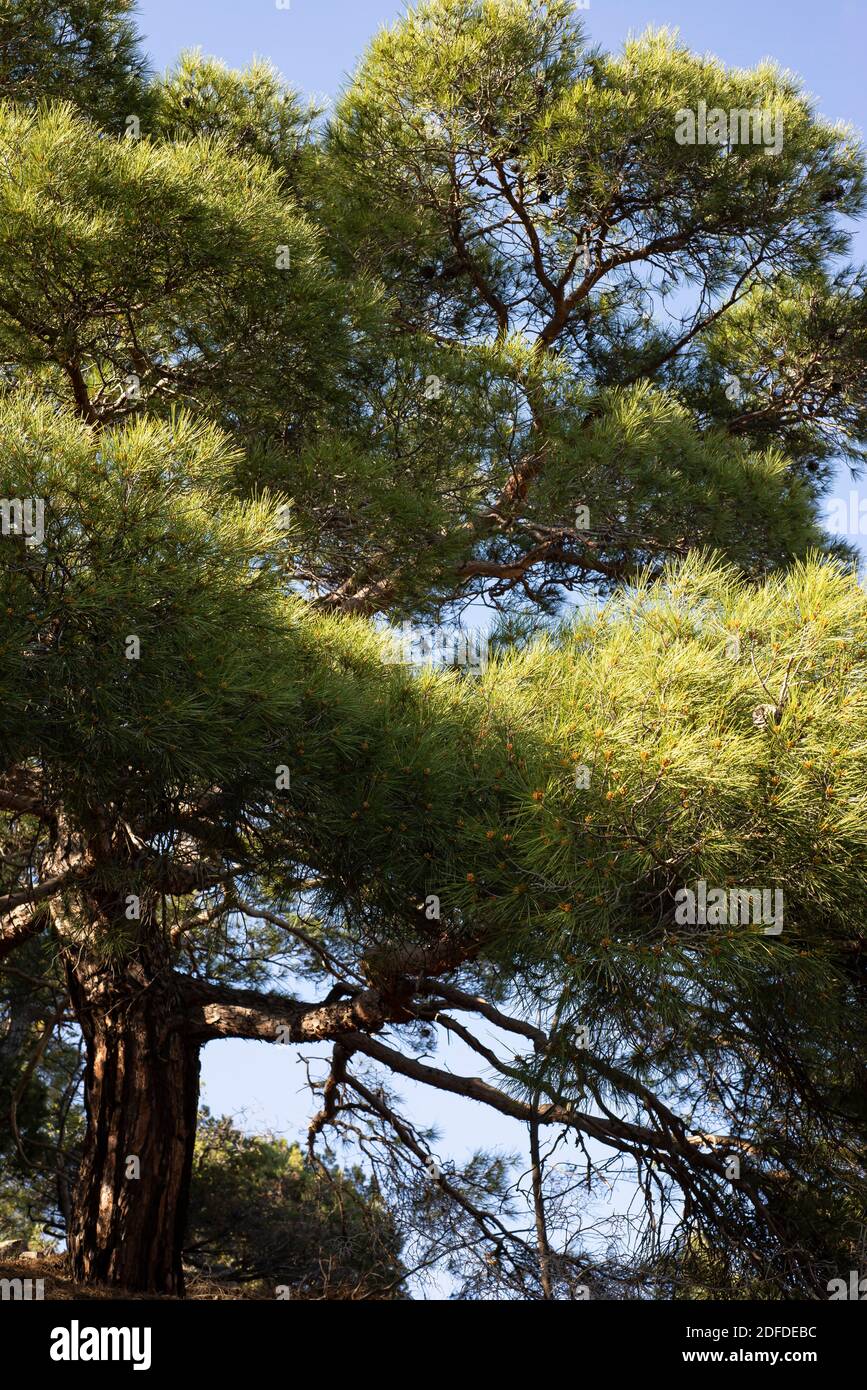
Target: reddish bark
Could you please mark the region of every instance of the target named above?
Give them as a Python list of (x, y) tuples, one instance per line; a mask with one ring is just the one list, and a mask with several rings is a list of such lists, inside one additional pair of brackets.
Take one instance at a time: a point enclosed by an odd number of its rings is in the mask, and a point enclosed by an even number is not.
[(183, 1295), (184, 1287), (181, 1257), (195, 1139), (199, 1089), (199, 1047), (181, 1031), (174, 978), (165, 960), (158, 970), (142, 968), (141, 952), (135, 966), (121, 969), (79, 961), (68, 965), (71, 995), (87, 1044), (85, 1091), (87, 1134), (74, 1196), (68, 1242), (75, 1277), (85, 1282), (100, 1281), (141, 1291)]

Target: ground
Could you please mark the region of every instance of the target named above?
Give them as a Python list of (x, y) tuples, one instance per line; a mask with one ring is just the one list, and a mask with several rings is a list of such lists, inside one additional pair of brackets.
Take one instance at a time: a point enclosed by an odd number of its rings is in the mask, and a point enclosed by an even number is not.
[[(93, 1301), (114, 1300), (177, 1301), (170, 1296), (135, 1293), (112, 1287), (100, 1286), (92, 1287), (79, 1284), (70, 1277), (64, 1255), (48, 1255), (35, 1259), (0, 1260), (0, 1279), (44, 1279), (44, 1301), (63, 1301), (72, 1300)], [(220, 1285), (191, 1274), (188, 1278), (186, 1299), (194, 1301), (243, 1300), (274, 1301), (274, 1290), (266, 1294), (247, 1286), (234, 1286)]]

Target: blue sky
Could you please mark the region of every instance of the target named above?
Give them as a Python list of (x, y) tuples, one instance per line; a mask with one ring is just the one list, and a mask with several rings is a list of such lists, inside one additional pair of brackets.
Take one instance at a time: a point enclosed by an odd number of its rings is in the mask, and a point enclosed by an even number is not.
[[(711, 51), (732, 65), (751, 65), (767, 55), (802, 74), (827, 117), (844, 118), (867, 130), (867, 85), (864, 80), (863, 59), (867, 37), (867, 7), (862, 0), (825, 0), (820, 4), (805, 0), (730, 0), (716, 5), (705, 0), (592, 0), (584, 16), (592, 38), (609, 48), (618, 48), (630, 30), (640, 31), (652, 24), (679, 28), (685, 41), (697, 51)], [(246, 5), (223, 0), (139, 0), (139, 14), (148, 49), (158, 69), (170, 65), (183, 47), (198, 47), (234, 65), (242, 65), (255, 55), (271, 58), (289, 80), (307, 92), (334, 93), (353, 68), (371, 35), (400, 16), (405, 6), (392, 0), (291, 0), (289, 9), (278, 9), (275, 0), (247, 0)]]
[[(730, 65), (749, 66), (768, 56), (801, 74), (824, 117), (849, 121), (863, 135), (867, 129), (867, 83), (864, 78), (864, 55), (867, 50), (867, 5), (864, 0), (764, 0), (726, 0), (725, 5), (698, 0), (592, 0), (584, 16), (591, 38), (607, 48), (619, 48), (627, 34), (652, 24), (674, 26), (693, 49), (716, 54)], [(396, 21), (404, 7), (392, 0), (290, 0), (289, 8), (278, 8), (278, 0), (139, 0), (139, 23), (154, 67), (171, 66), (180, 50), (197, 47), (235, 66), (244, 66), (254, 55), (271, 59), (292, 84), (308, 95), (335, 95), (378, 28)], [(208, 1045), (203, 1058), (204, 1099), (215, 1112), (243, 1115), (249, 1129), (272, 1128), (291, 1136), (301, 1133), (311, 1110), (303, 1066), (296, 1050), (254, 1043), (222, 1042)], [(422, 1093), (407, 1083), (402, 1089), (413, 1115), (423, 1123), (439, 1125), (444, 1135), (436, 1153), (459, 1160), (477, 1147), (524, 1148), (522, 1131), (494, 1113), (447, 1096)], [(440, 1064), (478, 1071), (471, 1057), (455, 1044), (440, 1053)], [(867, 231), (862, 225), (856, 238), (857, 255), (867, 260)], [(847, 476), (839, 481), (837, 493), (847, 499), (851, 485)], [(324, 1075), (328, 1049), (321, 1048), (322, 1065), (312, 1071)]]

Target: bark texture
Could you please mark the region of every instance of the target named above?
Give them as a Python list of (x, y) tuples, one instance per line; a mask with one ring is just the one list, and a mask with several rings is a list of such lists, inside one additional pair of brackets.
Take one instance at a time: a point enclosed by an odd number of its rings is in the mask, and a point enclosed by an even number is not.
[[(83, 1282), (102, 1282), (143, 1292), (183, 1295), (182, 1250), (197, 1122), (200, 1044), (186, 1033), (169, 937), (156, 910), (157, 894), (140, 885), (140, 848), (127, 833), (110, 833), (99, 826), (85, 835), (60, 816), (53, 854), (47, 867), (67, 886), (51, 902), (51, 915), (67, 977), (70, 1001), (86, 1045), (85, 1102), (87, 1125), (81, 1162), (72, 1198), (67, 1238), (74, 1277)], [(130, 913), (132, 885), (141, 896)]]
[(68, 1243), (75, 1277), (84, 1282), (100, 1281), (143, 1291), (183, 1295), (182, 1250), (195, 1138), (199, 1090), (199, 1046), (180, 1029), (175, 982), (171, 969), (142, 969), (142, 961), (119, 970), (85, 961), (69, 967), (70, 992), (87, 1044), (85, 1091), (87, 1134), (73, 1201)]

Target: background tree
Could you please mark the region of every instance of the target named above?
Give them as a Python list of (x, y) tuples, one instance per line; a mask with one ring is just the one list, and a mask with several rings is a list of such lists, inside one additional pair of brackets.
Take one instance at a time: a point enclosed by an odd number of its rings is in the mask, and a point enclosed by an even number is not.
[(186, 1258), (209, 1277), (262, 1284), (270, 1295), (279, 1286), (292, 1298), (357, 1300), (371, 1298), (390, 1299), (402, 1297), (403, 1272), (399, 1259), (400, 1237), (381, 1198), (359, 1169), (349, 1172), (307, 1165), (299, 1146), (280, 1139), (243, 1135), (227, 1118), (213, 1118), (205, 1112), (200, 1123), (194, 1161)]
[[(593, 51), (562, 0), (432, 0), (376, 40), (323, 137), (270, 73), (234, 75), (195, 59), (157, 85), (138, 142), (23, 87), (0, 114), (0, 341), (6, 366), (0, 494), (45, 500), (45, 541), (0, 538), (0, 795), (4, 845), (0, 956), (13, 960), (45, 935), (86, 1045), (86, 1135), (67, 1233), (77, 1276), (180, 1293), (183, 1232), (194, 1158), (199, 1048), (221, 1036), (334, 1047), (311, 1139), (335, 1131), (360, 1144), (390, 1202), (431, 1220), (434, 1258), (461, 1260), (465, 1296), (576, 1297), (668, 1290), (711, 1247), (716, 1282), (817, 1296), (854, 1250), (864, 1193), (864, 594), (817, 520), (833, 454), (863, 449), (864, 296), (837, 217), (863, 206), (863, 157), (849, 135), (818, 120), (794, 79), (769, 65), (733, 74), (656, 33), (630, 43), (617, 59)], [(505, 1213), (506, 1167), (484, 1154), (460, 1175), (440, 1166), (382, 1079), (385, 1073), (468, 1097), (528, 1128), (531, 1231)], [(500, 655), (482, 675), (406, 670), (369, 619), (453, 615), (478, 598), (516, 620)], [(785, 932), (771, 938), (749, 923), (680, 927), (675, 893), (696, 882), (785, 887)], [(674, 115), (701, 99), (724, 108), (770, 106), (783, 115), (784, 148), (679, 146)], [(576, 1215), (606, 1181), (632, 1175), (644, 1202), (627, 1235), (604, 1240)], [(486, 1078), (455, 1073), (425, 1058), (448, 1035), (479, 1054)], [(557, 627), (566, 595), (611, 595)], [(578, 1146), (564, 1173), (551, 1170), (551, 1147)]]
[(0, 1142), (0, 1231), (4, 1240), (21, 1240), (30, 1245), (48, 1244), (65, 1233), (75, 1172), (75, 1151), (83, 1136), (83, 1117), (78, 1097), (83, 1063), (80, 1039), (72, 1038), (63, 980), (52, 964), (52, 954), (45, 940), (38, 939), (27, 942), (0, 974)]

